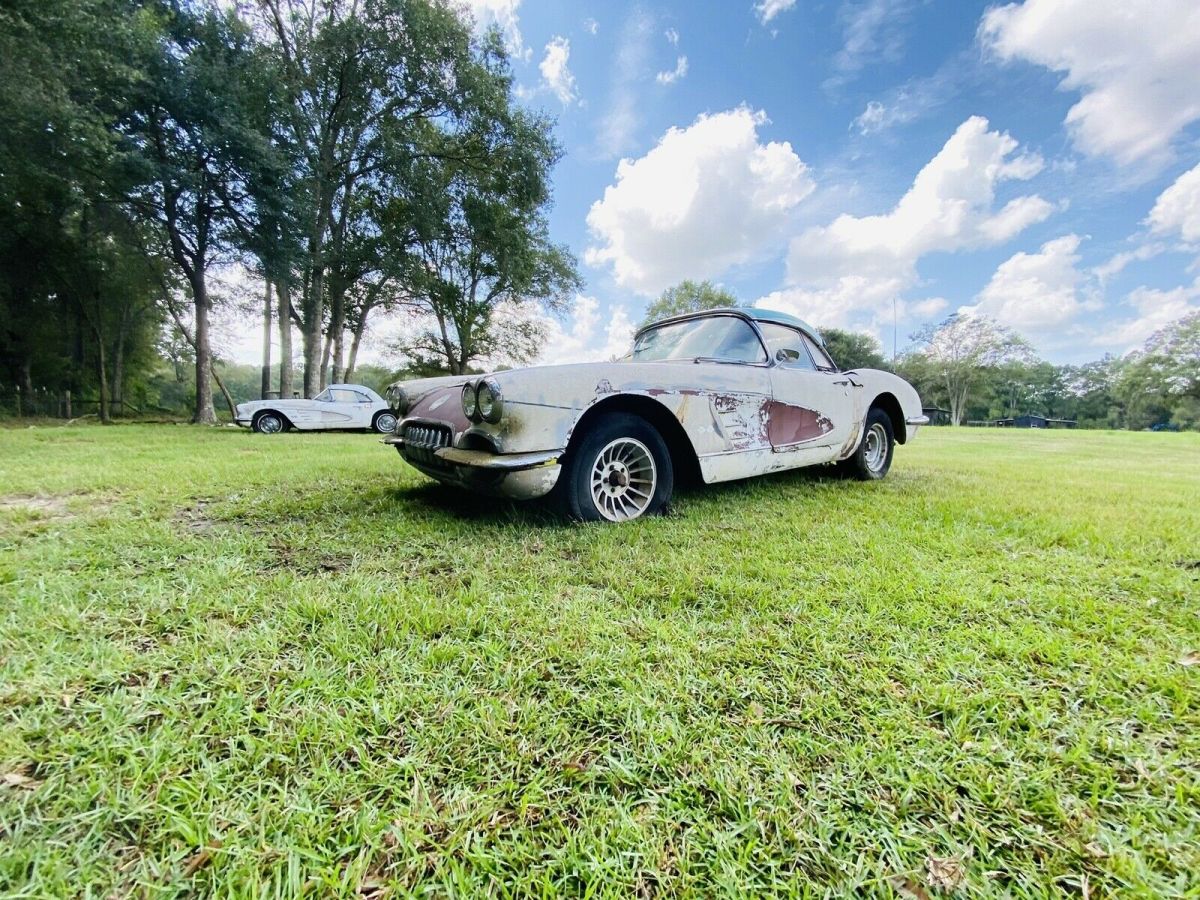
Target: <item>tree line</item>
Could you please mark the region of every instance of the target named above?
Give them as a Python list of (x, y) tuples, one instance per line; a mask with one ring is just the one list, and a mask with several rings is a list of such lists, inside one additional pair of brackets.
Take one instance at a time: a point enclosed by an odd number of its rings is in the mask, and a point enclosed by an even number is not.
[[(273, 389), (308, 396), (353, 374), (368, 321), (382, 311), (407, 309), (414, 317), (400, 348), (413, 364), (459, 373), (503, 346), (509, 359), (529, 359), (539, 347), (536, 309), (560, 310), (579, 284), (575, 259), (549, 236), (550, 173), (561, 154), (549, 117), (516, 104), (508, 58), (498, 32), (476, 33), (464, 9), (443, 0), (257, 0), (235, 4), (189, 0), (12, 0), (0, 10), (0, 380), (30, 390), (35, 383), (98, 393), (100, 418), (163, 359), (193, 371), (193, 421), (215, 422), (214, 385), (233, 403), (214, 363), (211, 312), (221, 302), (260, 312), (265, 329), (261, 391)], [(264, 289), (252, 299), (216, 286), (214, 273), (246, 272)], [(270, 365), (271, 329), (278, 329), (279, 363)], [(301, 366), (292, 374), (293, 333), (298, 334)]]

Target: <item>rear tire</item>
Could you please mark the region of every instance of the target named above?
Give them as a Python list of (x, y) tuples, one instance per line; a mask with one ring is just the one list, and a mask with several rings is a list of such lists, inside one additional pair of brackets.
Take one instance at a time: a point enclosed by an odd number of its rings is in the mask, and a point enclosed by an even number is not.
[(625, 522), (659, 512), (671, 497), (674, 483), (674, 474), (669, 451), (659, 432), (641, 417), (625, 413), (603, 414), (567, 453), (552, 499), (567, 518), (582, 521)]
[(252, 423), (252, 430), (257, 433), (264, 434), (278, 434), (288, 430), (289, 424), (284, 416), (274, 411), (265, 411), (256, 415)]
[(382, 434), (389, 434), (394, 432), (398, 422), (398, 417), (393, 413), (387, 410), (376, 413), (372, 422), (372, 430), (377, 433)]
[(893, 458), (895, 443), (893, 428), (890, 417), (880, 408), (874, 407), (868, 412), (864, 425), (863, 436), (853, 454), (838, 464), (839, 469), (850, 477), (865, 481), (879, 480), (887, 475)]

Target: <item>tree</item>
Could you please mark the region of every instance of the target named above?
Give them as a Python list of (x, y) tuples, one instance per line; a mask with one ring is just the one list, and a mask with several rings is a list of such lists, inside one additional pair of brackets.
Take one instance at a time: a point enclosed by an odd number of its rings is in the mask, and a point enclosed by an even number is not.
[(882, 356), (879, 342), (871, 335), (860, 332), (852, 332), (834, 328), (824, 328), (819, 331), (825, 343), (826, 348), (835, 362), (845, 370), (865, 368), (874, 369), (883, 369), (887, 367), (887, 362)]
[[(426, 0), (331, 0), (317, 5), (301, 0), (258, 0), (258, 22), (280, 61), (280, 79), (287, 105), (282, 121), (296, 175), (298, 214), (302, 223), (303, 253), (295, 282), (300, 294), (297, 316), (304, 343), (304, 393), (311, 397), (320, 389), (327, 335), (340, 341), (346, 325), (344, 297), (355, 279), (330, 277), (346, 250), (362, 194), (416, 160), (445, 156), (444, 137), (454, 133), (478, 100), (496, 89), (497, 76), (475, 57), (469, 28), (453, 6)], [(507, 73), (498, 74), (507, 91)], [(500, 53), (497, 39), (490, 42)]]
[(918, 367), (939, 380), (945, 388), (952, 425), (962, 425), (972, 389), (978, 383), (986, 371), (1006, 362), (1029, 357), (1029, 345), (1021, 338), (989, 318), (955, 313), (938, 325), (931, 325), (914, 335), (913, 339), (922, 345)]
[(740, 305), (736, 297), (725, 288), (716, 286), (710, 281), (685, 280), (674, 286), (668, 288), (654, 301), (649, 305), (640, 327), (669, 316), (712, 309), (735, 307)]
[(140, 182), (127, 196), (129, 207), (155, 226), (161, 238), (161, 252), (174, 263), (186, 282), (192, 305), (191, 329), (185, 332), (194, 343), (196, 392), (193, 422), (213, 425), (216, 419), (212, 401), (212, 353), (209, 334), (209, 316), (212, 304), (207, 275), (214, 262), (228, 251), (235, 220), (247, 215), (248, 177), (255, 156), (264, 152), (264, 141), (250, 112), (257, 79), (249, 31), (232, 10), (166, 5), (157, 8), (160, 29), (146, 61), (147, 77), (140, 84), (123, 128), (135, 152), (131, 158)]
[(145, 75), (130, 60), (139, 60), (146, 29), (133, 2), (110, 0), (14, 0), (0, 9), (0, 274), (0, 378), (14, 377), (27, 393), (34, 384), (71, 389), (79, 398), (85, 387), (98, 389), (100, 417), (107, 421), (110, 400), (121, 403), (128, 378), (149, 364), (158, 318), (152, 307), (155, 262), (139, 254), (139, 230), (112, 202), (130, 177), (121, 164), (122, 135), (118, 127), (129, 92)]
[(427, 160), (416, 168), (410, 183), (423, 186), (421, 195), (395, 201), (394, 216), (413, 222), (414, 234), (408, 281), (413, 301), (427, 323), (399, 347), (415, 365), (429, 367), (435, 360), (453, 374), (465, 373), (472, 363), (501, 355), (511, 362), (527, 362), (540, 347), (541, 327), (536, 312), (563, 310), (571, 293), (580, 287), (575, 260), (567, 249), (550, 242), (547, 212), (550, 201), (550, 171), (560, 154), (547, 119), (514, 106), (507, 90), (493, 95), (491, 105), (480, 110), (469, 132), (459, 139), (471, 148), (453, 158)]
[(1112, 355), (1107, 355), (1101, 359), (1076, 366), (1063, 366), (1061, 375), (1065, 393), (1066, 417), (1074, 419), (1082, 426), (1116, 428), (1122, 425), (1122, 410), (1112, 391), (1122, 362)]
[(1142, 428), (1175, 417), (1178, 410), (1189, 423), (1194, 420), (1196, 404), (1200, 399), (1200, 312), (1193, 312), (1159, 330), (1148, 339), (1142, 348), (1128, 357), (1117, 379), (1114, 392), (1125, 405), (1129, 428)]

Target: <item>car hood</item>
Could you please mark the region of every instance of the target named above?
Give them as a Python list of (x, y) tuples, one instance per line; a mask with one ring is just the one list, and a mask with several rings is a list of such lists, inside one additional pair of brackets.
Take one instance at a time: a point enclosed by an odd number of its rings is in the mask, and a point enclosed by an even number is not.
[(493, 379), (500, 388), (505, 404), (520, 404), (537, 407), (582, 410), (607, 394), (627, 392), (658, 396), (666, 394), (697, 394), (700, 390), (727, 393), (763, 393), (764, 380), (762, 367), (683, 361), (646, 362), (607, 362), (552, 365), (499, 371), (485, 375), (453, 376), (398, 382), (394, 387), (403, 388), (409, 399), (408, 417), (443, 420), (461, 430), (471, 426), (461, 412), (460, 393), (463, 384), (486, 378)]

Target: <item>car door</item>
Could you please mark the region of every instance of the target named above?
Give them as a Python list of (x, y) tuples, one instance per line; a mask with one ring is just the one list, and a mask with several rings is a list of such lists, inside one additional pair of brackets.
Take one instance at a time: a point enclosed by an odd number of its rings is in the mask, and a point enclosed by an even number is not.
[(347, 393), (353, 394), (354, 404), (353, 414), (355, 427), (366, 428), (371, 428), (375, 409), (375, 404), (371, 397), (359, 390), (351, 390)]
[(358, 427), (359, 411), (358, 395), (354, 391), (343, 388), (330, 388), (320, 396), (328, 394), (330, 398), (321, 405), (321, 419), (324, 427), (335, 428), (347, 428)]
[(773, 449), (780, 452), (808, 448), (842, 448), (857, 426), (855, 383), (848, 375), (836, 371), (827, 354), (801, 331), (776, 323), (759, 323), (773, 363), (770, 373), (772, 399), (768, 407), (768, 435)]

